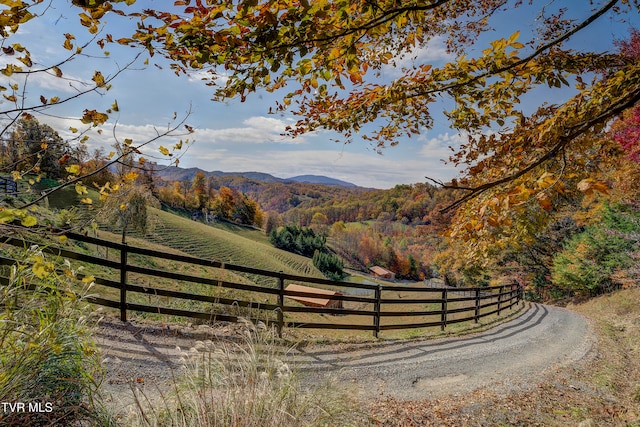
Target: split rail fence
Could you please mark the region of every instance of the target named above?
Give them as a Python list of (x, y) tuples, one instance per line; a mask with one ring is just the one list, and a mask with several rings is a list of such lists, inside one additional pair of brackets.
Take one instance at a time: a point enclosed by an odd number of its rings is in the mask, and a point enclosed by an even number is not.
[[(66, 238), (101, 248), (107, 256), (101, 257), (69, 250), (59, 247), (40, 245), (42, 250), (60, 257), (81, 262), (95, 270), (111, 270), (101, 278), (90, 268), (86, 269), (95, 279), (96, 288), (105, 290), (87, 298), (88, 302), (119, 310), (120, 318), (125, 323), (129, 312), (143, 312), (199, 319), (208, 322), (220, 321), (237, 322), (241, 317), (276, 325), (280, 334), (283, 328), (341, 329), (371, 331), (377, 337), (380, 332), (388, 330), (439, 327), (444, 330), (447, 325), (464, 322), (477, 322), (485, 316), (498, 315), (524, 301), (522, 287), (510, 285), (474, 288), (431, 288), (423, 286), (383, 285), (362, 284), (295, 275), (230, 264), (186, 255), (174, 254), (132, 246), (69, 232)], [(293, 283), (339, 291), (331, 299), (340, 301), (341, 308), (304, 306), (294, 301), (292, 297), (327, 298), (316, 293), (287, 290), (286, 285)], [(34, 242), (16, 237), (4, 237), (2, 244), (28, 248)], [(141, 265), (140, 258), (145, 257), (147, 265), (156, 265), (152, 259), (168, 261), (176, 266), (171, 271)], [(179, 265), (200, 266), (206, 274), (200, 275), (178, 273)], [(232, 272), (228, 276), (246, 280), (231, 280), (212, 277), (210, 269)], [(18, 262), (0, 249), (0, 265), (10, 265)], [(161, 281), (181, 284), (181, 291), (151, 284)], [(270, 279), (271, 286), (255, 285), (255, 277)], [(189, 284), (201, 292), (187, 291)], [(157, 304), (150, 304), (154, 298)]]

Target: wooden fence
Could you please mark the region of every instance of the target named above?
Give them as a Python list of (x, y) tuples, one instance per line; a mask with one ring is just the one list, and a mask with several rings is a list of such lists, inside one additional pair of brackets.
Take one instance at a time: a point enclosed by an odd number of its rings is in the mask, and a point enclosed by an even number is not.
[[(280, 334), (285, 327), (296, 328), (341, 329), (371, 331), (378, 338), (379, 331), (435, 327), (443, 329), (450, 324), (473, 321), (511, 309), (522, 301), (522, 287), (511, 285), (477, 288), (430, 288), (420, 285), (414, 286), (357, 284), (269, 271), (183, 255), (136, 247), (69, 232), (66, 237), (86, 246), (95, 245), (111, 256), (102, 257), (72, 251), (59, 247), (41, 245), (42, 250), (60, 257), (84, 263), (95, 278), (96, 286), (105, 290), (87, 298), (90, 303), (118, 309), (122, 322), (127, 321), (127, 312), (143, 312), (200, 319), (207, 322), (220, 321), (236, 322), (242, 316), (276, 325)], [(292, 283), (340, 291), (332, 299), (342, 300), (343, 308), (311, 307), (302, 305), (287, 297), (319, 297), (315, 293), (286, 290), (286, 285)], [(146, 259), (165, 260), (176, 265), (200, 266), (208, 272), (212, 269), (231, 273), (231, 277), (246, 278), (242, 280), (219, 279), (209, 274), (198, 275), (179, 273), (175, 267), (171, 271), (143, 266), (139, 262), (142, 256)], [(174, 283), (191, 284), (203, 291), (199, 293), (151, 285), (162, 280)], [(5, 237), (1, 243), (19, 247), (28, 247), (35, 242), (16, 237)], [(272, 282), (272, 286), (257, 286), (250, 277), (268, 277)], [(9, 265), (17, 262), (5, 253), (0, 258), (0, 264)], [(100, 277), (89, 268), (108, 270), (112, 273)], [(214, 290), (234, 292), (233, 296), (214, 295)], [(185, 304), (198, 304), (205, 309), (197, 310), (185, 308)], [(170, 307), (174, 301), (181, 301), (182, 305)], [(152, 297), (163, 304), (150, 304)], [(148, 260), (147, 265), (156, 263)]]

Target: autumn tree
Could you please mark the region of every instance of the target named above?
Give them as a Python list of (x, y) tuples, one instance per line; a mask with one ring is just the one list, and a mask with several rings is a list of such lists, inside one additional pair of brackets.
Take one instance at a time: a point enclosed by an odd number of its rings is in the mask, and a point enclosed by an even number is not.
[[(48, 176), (60, 180), (58, 185), (48, 189), (38, 197), (27, 200), (16, 198), (12, 207), (7, 206), (0, 224), (6, 224), (20, 218), (23, 224), (34, 224), (31, 218), (25, 222), (25, 208), (38, 203), (62, 188), (72, 186), (81, 195), (86, 194), (86, 185), (94, 182), (99, 185), (102, 196), (107, 196), (113, 186), (135, 182), (131, 179), (108, 184), (102, 179), (90, 179), (95, 175), (106, 177), (105, 171), (128, 157), (144, 160), (141, 150), (169, 136), (188, 135), (193, 129), (184, 126), (188, 111), (184, 118), (177, 118), (164, 129), (159, 129), (146, 140), (134, 141), (130, 138), (119, 136), (117, 121), (121, 108), (115, 98), (110, 108), (100, 110), (91, 105), (91, 96), (108, 97), (109, 91), (117, 78), (139, 60), (144, 50), (139, 49), (131, 53), (124, 62), (109, 61), (108, 45), (117, 43), (117, 37), (105, 31), (106, 17), (114, 18), (135, 12), (128, 8), (135, 0), (57, 2), (55, 6), (68, 7), (86, 32), (70, 33), (52, 33), (46, 37), (51, 46), (28, 45), (20, 42), (21, 33), (29, 32), (34, 21), (51, 19), (60, 9), (52, 8), (50, 2), (39, 0), (23, 1), (4, 1), (0, 6), (0, 41), (3, 59), (0, 69), (0, 139), (6, 144), (4, 152), (13, 157), (4, 156), (3, 173), (8, 174), (15, 180), (20, 180), (29, 175), (28, 184), (41, 177)], [(87, 152), (85, 146), (91, 139), (92, 132), (102, 133), (104, 125), (112, 128), (113, 141), (123, 148), (117, 153), (113, 152), (97, 161), (85, 163), (79, 154)], [(160, 146), (159, 152), (145, 154), (175, 163), (179, 157), (181, 142), (172, 146)], [(72, 135), (64, 139), (52, 136), (57, 132), (43, 123), (52, 118), (63, 119), (72, 124), (66, 131)], [(108, 65), (100, 71), (95, 68), (96, 58), (102, 56)], [(84, 74), (69, 70), (77, 64), (84, 64)], [(48, 80), (56, 82), (46, 85), (38, 84)], [(49, 48), (44, 56), (39, 49)], [(84, 201), (88, 203), (91, 199), (83, 196)], [(68, 112), (77, 107), (75, 114)], [(124, 9), (116, 8), (119, 3)], [(143, 161), (136, 166), (143, 167)]]
[[(450, 165), (463, 169), (464, 179), (440, 184), (461, 190), (460, 198), (448, 208), (458, 208), (451, 235), (468, 242), (467, 256), (477, 258), (492, 244), (503, 241), (501, 232), (512, 227), (507, 240), (517, 243), (533, 229), (526, 222), (545, 226), (545, 214), (561, 201), (564, 190), (606, 191), (607, 185), (582, 167), (597, 150), (598, 135), (613, 118), (640, 101), (640, 63), (630, 49), (595, 51), (587, 43), (575, 50), (575, 38), (603, 37), (593, 26), (601, 20), (631, 21), (640, 7), (638, 0), (604, 0), (567, 5), (501, 0), (471, 2), (460, 0), (399, 2), (390, 0), (320, 1), (293, 0), (278, 2), (260, 0), (249, 2), (220, 1), (210, 3), (183, 1), (176, 3), (183, 13), (153, 10), (145, 11), (145, 22), (158, 23), (141, 27), (131, 42), (140, 41), (174, 61), (174, 69), (180, 73), (194, 68), (208, 70), (215, 100), (237, 97), (243, 100), (260, 89), (286, 92), (273, 111), (291, 111), (301, 119), (288, 130), (294, 136), (323, 128), (341, 132), (347, 142), (361, 137), (379, 150), (398, 144), (400, 138), (428, 132), (440, 118), (436, 112), (444, 106), (444, 117), (458, 133), (468, 136), (467, 143), (453, 148)], [(450, 59), (443, 65), (420, 61), (419, 51), (442, 39)], [(557, 90), (557, 104), (533, 103), (541, 90)], [(535, 17), (535, 27), (531, 30), (512, 17), (519, 13)], [(396, 64), (401, 70), (393, 80), (383, 79), (383, 72)], [(495, 29), (505, 35), (486, 43), (485, 38)], [(413, 59), (411, 66), (401, 66), (401, 58)], [(505, 33), (506, 22), (517, 23)]]
[[(108, 182), (114, 182), (114, 176), (108, 167), (109, 161), (104, 148), (99, 148), (94, 150), (91, 156), (81, 164), (80, 175), (87, 176), (84, 180), (85, 184), (97, 187), (102, 187)], [(99, 170), (96, 174), (92, 172)]]
[(191, 193), (194, 198), (195, 202), (195, 207), (200, 210), (208, 208), (209, 202), (209, 192), (207, 186), (207, 179), (203, 171), (198, 171), (194, 177), (191, 186)]
[(3, 150), (5, 154), (2, 166), (2, 172), (13, 172), (16, 177), (27, 174), (36, 175), (40, 174), (44, 177), (52, 179), (59, 179), (69, 175), (65, 168), (68, 164), (78, 164), (83, 161), (86, 156), (86, 150), (85, 146), (73, 147), (66, 141), (62, 139), (56, 131), (46, 124), (40, 123), (34, 118), (24, 118), (18, 120), (5, 142)]
[(147, 187), (139, 185), (130, 185), (128, 186), (119, 186), (111, 191), (110, 197), (106, 199), (105, 205), (100, 212), (100, 219), (105, 222), (117, 227), (121, 233), (122, 239), (122, 244), (126, 243), (126, 239), (127, 233), (133, 232), (137, 232), (143, 235), (149, 230), (152, 225), (149, 220), (149, 212), (148, 207), (160, 208), (160, 204)]

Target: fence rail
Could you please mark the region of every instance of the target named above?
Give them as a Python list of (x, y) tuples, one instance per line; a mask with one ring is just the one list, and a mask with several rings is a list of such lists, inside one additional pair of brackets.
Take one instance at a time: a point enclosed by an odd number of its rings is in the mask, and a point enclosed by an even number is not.
[[(477, 288), (433, 288), (421, 286), (361, 284), (288, 274), (137, 247), (75, 233), (66, 233), (67, 238), (101, 248), (114, 250), (117, 261), (49, 245), (42, 246), (42, 251), (112, 271), (105, 278), (93, 273), (96, 285), (104, 289), (103, 294), (86, 298), (91, 303), (120, 310), (120, 320), (127, 321), (127, 312), (143, 312), (213, 321), (237, 322), (240, 316), (276, 325), (281, 334), (284, 327), (372, 331), (377, 338), (380, 331), (435, 327), (445, 329), (447, 325), (472, 321), (476, 323), (483, 317), (500, 314), (522, 302), (522, 287), (507, 285)], [(341, 307), (312, 307), (293, 302), (292, 297), (320, 297), (319, 293), (287, 290), (286, 283), (318, 285), (340, 291), (329, 298), (333, 301), (339, 301)], [(159, 260), (233, 273), (235, 279), (214, 277), (210, 274), (196, 275), (143, 266), (135, 262), (134, 257)], [(199, 288), (203, 291), (168, 289), (149, 284), (160, 279)], [(26, 248), (35, 242), (17, 237), (5, 237), (3, 244)], [(273, 287), (261, 286), (239, 278), (260, 276), (273, 279)], [(0, 256), (0, 264), (10, 265), (18, 261), (8, 256)], [(220, 294), (228, 290), (237, 293), (231, 297)], [(243, 314), (233, 314), (234, 310), (246, 310)], [(188, 305), (200, 305), (199, 311)], [(332, 315), (329, 322), (324, 315)], [(153, 298), (160, 302), (150, 304)]]

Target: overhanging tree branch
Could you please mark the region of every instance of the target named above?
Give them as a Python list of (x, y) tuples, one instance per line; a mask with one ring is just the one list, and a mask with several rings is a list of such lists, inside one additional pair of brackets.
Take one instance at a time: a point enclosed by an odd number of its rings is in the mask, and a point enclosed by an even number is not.
[(465, 202), (491, 189), (506, 183), (511, 182), (526, 174), (557, 155), (563, 149), (579, 136), (583, 135), (590, 129), (597, 125), (603, 124), (640, 101), (640, 85), (637, 85), (635, 88), (609, 107), (608, 109), (599, 115), (583, 122), (570, 127), (567, 134), (559, 138), (557, 142), (543, 155), (523, 168), (500, 179), (489, 182), (473, 187), (463, 187), (459, 186), (443, 185), (443, 188), (456, 189), (470, 192), (441, 210), (443, 213), (458, 207)]

